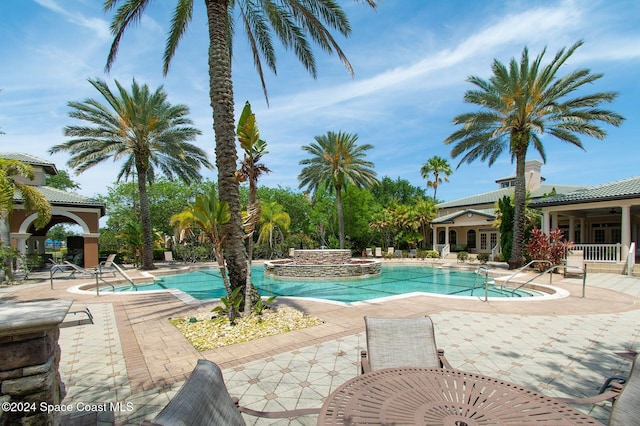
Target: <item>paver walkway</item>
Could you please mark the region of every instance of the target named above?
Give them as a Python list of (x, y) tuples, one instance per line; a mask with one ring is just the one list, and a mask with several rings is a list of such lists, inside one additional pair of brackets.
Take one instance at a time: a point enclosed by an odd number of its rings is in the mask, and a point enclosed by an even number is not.
[[(543, 301), (482, 301), (423, 296), (349, 306), (298, 299), (279, 298), (279, 303), (295, 307), (323, 319), (323, 325), (215, 350), (196, 352), (166, 318), (188, 315), (212, 308), (208, 303), (189, 304), (169, 293), (115, 295), (75, 294), (66, 290), (82, 281), (56, 282), (52, 291), (47, 283), (0, 292), (0, 299), (16, 301), (50, 297), (76, 300), (74, 304), (88, 306), (94, 315), (95, 324), (81, 324), (61, 329), (61, 374), (68, 391), (65, 402), (121, 402), (121, 410), (116, 412), (117, 425), (139, 424), (145, 418), (152, 418), (172, 397), (200, 358), (210, 359), (222, 366), (229, 393), (240, 398), (242, 404), (255, 409), (277, 410), (320, 406), (333, 389), (357, 374), (359, 353), (365, 344), (363, 316), (416, 316), (429, 314), (434, 320), (438, 345), (445, 349), (447, 358), (454, 367), (504, 379), (552, 395), (577, 397), (595, 394), (605, 377), (629, 370), (630, 362), (612, 352), (640, 348), (640, 279), (612, 274), (589, 274), (587, 298), (581, 298), (581, 279), (554, 279), (554, 285), (571, 292), (568, 298)], [(315, 415), (296, 419), (270, 420), (246, 417), (248, 424), (316, 424)], [(605, 405), (590, 412), (604, 423), (608, 415)]]

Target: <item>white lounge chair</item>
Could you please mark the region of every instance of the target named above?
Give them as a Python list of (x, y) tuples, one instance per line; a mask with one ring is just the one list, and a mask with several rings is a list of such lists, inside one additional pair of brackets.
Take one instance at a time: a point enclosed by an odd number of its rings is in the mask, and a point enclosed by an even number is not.
[(569, 250), (566, 255), (564, 273), (565, 278), (569, 274), (574, 274), (583, 275), (586, 270), (586, 265), (584, 259), (584, 255), (583, 251), (579, 250), (574, 250), (576, 251)]

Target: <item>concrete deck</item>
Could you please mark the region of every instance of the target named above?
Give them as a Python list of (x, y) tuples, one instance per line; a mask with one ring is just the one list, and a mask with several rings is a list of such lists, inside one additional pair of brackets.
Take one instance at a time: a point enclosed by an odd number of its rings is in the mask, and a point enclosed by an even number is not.
[[(134, 425), (153, 417), (177, 391), (200, 358), (212, 360), (221, 366), (230, 394), (240, 398), (241, 404), (259, 410), (275, 410), (321, 406), (324, 399), (338, 386), (358, 373), (359, 352), (365, 345), (363, 316), (432, 316), (435, 325), (437, 341), (454, 367), (504, 379), (553, 396), (589, 396), (595, 394), (606, 377), (627, 372), (631, 362), (613, 352), (640, 349), (640, 279), (614, 274), (589, 274), (587, 281), (586, 297), (582, 298), (582, 279), (555, 277), (553, 284), (570, 292), (567, 298), (541, 301), (500, 301), (464, 300), (441, 297), (418, 296), (348, 307), (315, 301), (279, 298), (278, 304), (296, 307), (324, 320), (323, 325), (214, 350), (197, 352), (166, 319), (211, 310), (212, 303), (188, 303), (170, 293), (115, 295), (76, 294), (67, 290), (91, 279), (56, 280), (52, 291), (49, 281), (0, 289), (0, 302), (50, 298), (74, 300), (73, 308), (87, 306), (94, 315), (95, 324), (89, 324), (79, 315), (69, 315), (61, 332), (61, 376), (67, 387), (66, 403), (122, 403), (115, 413), (117, 425)], [(295, 419), (271, 420), (246, 417), (247, 424), (316, 424), (314, 415)], [(608, 416), (608, 403), (601, 406), (578, 407), (606, 424)], [(128, 274), (138, 276), (140, 272), (128, 269)]]

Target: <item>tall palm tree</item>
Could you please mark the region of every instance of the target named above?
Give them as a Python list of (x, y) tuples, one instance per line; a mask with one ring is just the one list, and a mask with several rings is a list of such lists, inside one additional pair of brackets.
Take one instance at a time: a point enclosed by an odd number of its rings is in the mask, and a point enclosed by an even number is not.
[(458, 166), (465, 162), (470, 163), (478, 158), (492, 165), (505, 149), (516, 163), (515, 202), (513, 248), (509, 262), (511, 269), (523, 264), (523, 250), (526, 188), (524, 167), (528, 148), (533, 147), (546, 163), (546, 157), (541, 137), (546, 134), (584, 149), (578, 135), (584, 135), (604, 140), (606, 133), (598, 123), (607, 123), (618, 127), (624, 119), (620, 114), (599, 108), (601, 104), (612, 102), (618, 95), (612, 92), (585, 93), (583, 86), (590, 84), (601, 78), (603, 74), (594, 74), (588, 69), (581, 68), (563, 76), (557, 76), (559, 70), (583, 42), (579, 41), (568, 49), (562, 48), (549, 64), (542, 66), (545, 49), (530, 63), (528, 49), (524, 47), (519, 64), (514, 57), (507, 66), (495, 59), (492, 66), (492, 75), (488, 81), (474, 75), (467, 80), (478, 88), (467, 91), (464, 97), (465, 101), (479, 106), (479, 111), (461, 114), (453, 119), (453, 124), (462, 126), (445, 140), (445, 144), (455, 144), (451, 152), (453, 159), (464, 154)]
[[(302, 64), (315, 79), (317, 73), (315, 59), (309, 43), (309, 38), (330, 54), (335, 51), (349, 72), (353, 73), (350, 63), (335, 40), (328, 28), (334, 29), (345, 36), (350, 34), (349, 22), (341, 7), (333, 0), (293, 0), (258, 2), (246, 0), (205, 0), (209, 35), (209, 93), (213, 114), (213, 120), (216, 143), (216, 164), (218, 171), (218, 187), (221, 200), (228, 203), (232, 219), (225, 225), (225, 253), (233, 288), (246, 284), (246, 263), (247, 255), (244, 247), (239, 185), (235, 178), (237, 155), (235, 144), (234, 96), (232, 79), (231, 50), (234, 27), (233, 16), (236, 11), (247, 36), (252, 50), (254, 62), (262, 83), (263, 91), (267, 97), (262, 64), (263, 59), (272, 71), (276, 72), (276, 56), (271, 34), (276, 34), (285, 48), (292, 49)], [(122, 36), (130, 24), (138, 22), (151, 0), (105, 0), (104, 7), (106, 12), (117, 8), (110, 28), (115, 37), (107, 60), (107, 70), (111, 67), (115, 59)], [(178, 0), (176, 4), (164, 53), (164, 74), (168, 72), (170, 63), (193, 15), (194, 0)], [(376, 0), (355, 0), (365, 2), (375, 9)]]
[(139, 86), (134, 79), (130, 93), (116, 80), (117, 93), (113, 93), (105, 81), (88, 79), (106, 101), (106, 105), (94, 99), (88, 99), (82, 102), (68, 102), (71, 111), (68, 116), (90, 123), (86, 125), (66, 126), (63, 133), (73, 139), (50, 148), (49, 153), (68, 151), (72, 156), (66, 164), (79, 173), (107, 160), (124, 160), (116, 180), (136, 175), (139, 196), (140, 214), (144, 242), (141, 269), (153, 269), (153, 234), (147, 188), (147, 183), (153, 183), (157, 170), (171, 179), (175, 176), (187, 182), (201, 178), (199, 171), (201, 166), (212, 168), (205, 151), (188, 142), (193, 140), (202, 133), (192, 126), (192, 121), (188, 118), (189, 110), (186, 105), (171, 105), (167, 100), (167, 95), (161, 86), (152, 93), (146, 84)]
[[(438, 156), (432, 156), (427, 162), (423, 164), (420, 171), (423, 178), (427, 179), (427, 187), (432, 187), (434, 190), (433, 200), (437, 203), (437, 189), (440, 183), (449, 181), (448, 178), (453, 172), (447, 160)], [(428, 180), (432, 174), (433, 176), (433, 180)]]
[(357, 135), (340, 132), (336, 133), (330, 131), (325, 135), (315, 137), (316, 143), (301, 147), (313, 157), (299, 161), (304, 167), (298, 177), (300, 189), (306, 187), (315, 193), (321, 186), (326, 184), (328, 188), (336, 191), (336, 209), (338, 218), (339, 238), (340, 249), (344, 249), (345, 242), (343, 213), (342, 208), (342, 192), (350, 184), (360, 187), (368, 188), (378, 183), (372, 162), (365, 160), (365, 151), (374, 147), (370, 144), (356, 145)]

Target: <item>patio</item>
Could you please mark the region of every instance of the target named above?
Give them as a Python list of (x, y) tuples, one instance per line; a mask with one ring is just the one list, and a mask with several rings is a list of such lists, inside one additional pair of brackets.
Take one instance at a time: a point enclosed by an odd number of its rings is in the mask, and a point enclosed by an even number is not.
[[(115, 415), (117, 424), (132, 425), (154, 416), (173, 396), (200, 358), (212, 360), (221, 366), (230, 395), (238, 397), (243, 405), (260, 410), (275, 410), (321, 406), (323, 401), (337, 386), (358, 374), (359, 352), (365, 345), (363, 316), (409, 316), (430, 315), (435, 323), (438, 346), (445, 349), (447, 358), (454, 367), (510, 381), (552, 396), (587, 396), (595, 394), (606, 377), (628, 371), (631, 362), (613, 353), (640, 347), (640, 308), (640, 279), (614, 274), (589, 274), (586, 298), (581, 298), (581, 278), (554, 279), (554, 285), (570, 291), (571, 296), (564, 299), (535, 302), (488, 302), (422, 296), (349, 307), (326, 303), (281, 298), (278, 302), (302, 309), (325, 320), (323, 325), (250, 342), (198, 353), (166, 319), (210, 308), (209, 304), (188, 304), (170, 294), (110, 295), (80, 295), (67, 292), (66, 288), (80, 284), (81, 280), (57, 281), (51, 291), (47, 282), (0, 290), (1, 299), (16, 301), (50, 297), (76, 300), (78, 305), (88, 306), (94, 316), (95, 324), (72, 325), (61, 329), (60, 345), (62, 350), (60, 371), (67, 388), (65, 403), (122, 403)], [(291, 420), (270, 420), (245, 417), (248, 424), (316, 424), (315, 415)], [(600, 407), (579, 407), (604, 422), (608, 419), (607, 405)]]

